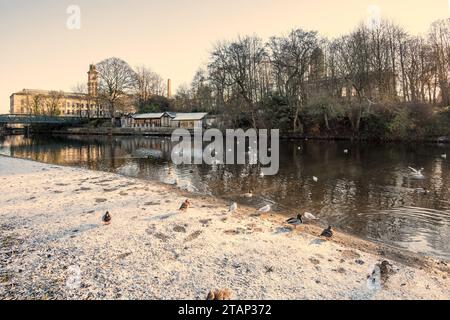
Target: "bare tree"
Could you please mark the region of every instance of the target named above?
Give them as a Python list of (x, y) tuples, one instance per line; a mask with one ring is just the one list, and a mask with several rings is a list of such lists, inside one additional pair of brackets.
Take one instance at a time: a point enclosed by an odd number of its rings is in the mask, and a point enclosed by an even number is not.
[[(76, 94), (79, 105), (81, 106), (85, 104), (86, 104), (86, 117), (89, 118), (93, 115), (99, 112), (98, 111), (99, 106), (96, 107), (97, 110), (93, 110), (92, 106), (96, 102), (94, 97), (89, 94), (88, 86), (84, 83), (76, 83), (78, 84), (74, 86), (72, 90)], [(80, 107), (79, 112), (79, 116), (81, 117), (83, 116), (82, 111), (83, 111), (81, 107)]]
[(258, 84), (259, 74), (262, 64), (267, 54), (261, 39), (255, 36), (248, 36), (246, 37), (239, 37), (236, 41), (219, 43), (214, 48), (209, 66), (212, 71), (210, 75), (212, 77), (219, 76), (213, 80), (216, 84), (220, 83), (224, 86), (221, 89), (223, 95), (225, 90), (231, 90), (230, 98), (234, 96), (244, 106), (243, 110), (249, 113), (253, 127), (257, 129), (257, 102), (262, 98), (262, 93)]
[(37, 95), (31, 95), (30, 104), (31, 113), (34, 115), (41, 115), (45, 114), (45, 96), (44, 96), (40, 94), (35, 94)]
[(44, 99), (45, 109), (45, 114), (51, 116), (57, 116), (61, 114), (62, 100), (64, 95), (63, 92), (57, 91), (51, 91), (48, 96)]
[(442, 103), (445, 107), (450, 105), (450, 19), (439, 20), (432, 24), (429, 35), (429, 42), (433, 49), (433, 56), (436, 68), (436, 73), (437, 81), (439, 85), (442, 99)]
[(113, 122), (114, 120), (116, 109), (116, 105), (120, 99), (127, 95), (130, 91), (136, 87), (136, 74), (130, 66), (124, 61), (118, 58), (113, 57), (104, 60), (97, 64), (97, 70), (99, 73), (99, 80), (100, 78), (99, 87), (100, 95), (101, 99), (107, 103), (109, 108), (109, 112)]
[(307, 102), (307, 89), (306, 84), (312, 56), (314, 52), (318, 47), (318, 40), (317, 33), (298, 29), (293, 31), (286, 37), (275, 37), (271, 38), (269, 45), (271, 49), (271, 59), (275, 72), (275, 80), (278, 92), (286, 97), (289, 106), (293, 113), (293, 126), (294, 132), (297, 131), (303, 132), (303, 125), (300, 119), (300, 112)]
[(138, 66), (136, 69), (136, 83), (135, 81), (136, 98), (139, 110), (148, 105), (150, 99), (154, 96), (163, 96), (166, 90), (166, 86), (164, 81), (162, 77), (158, 74), (154, 72), (149, 68), (145, 66)]

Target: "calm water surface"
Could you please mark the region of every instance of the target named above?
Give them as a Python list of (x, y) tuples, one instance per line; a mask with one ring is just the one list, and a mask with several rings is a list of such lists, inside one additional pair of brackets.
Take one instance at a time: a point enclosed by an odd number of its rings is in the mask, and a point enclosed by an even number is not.
[[(139, 178), (169, 182), (178, 179), (180, 184), (191, 185), (202, 192), (257, 207), (270, 203), (274, 203), (274, 209), (292, 214), (307, 211), (314, 213), (322, 222), (363, 238), (450, 260), (450, 146), (433, 144), (352, 144), (348, 142), (282, 141), (280, 148), (280, 173), (275, 176), (259, 177), (259, 167), (250, 165), (222, 166), (175, 166), (170, 160), (172, 145), (169, 139), (144, 137), (89, 137), (81, 136), (43, 137), (6, 136), (0, 138), (0, 153), (22, 158), (28, 158), (49, 163), (82, 167), (97, 170), (113, 172)], [(416, 180), (411, 178), (408, 166), (424, 168), (425, 180)], [(251, 189), (255, 198), (245, 199), (240, 196)], [(426, 188), (431, 191), (428, 195), (419, 194), (416, 188)], [(441, 154), (449, 154), (449, 160), (442, 159)], [(313, 175), (319, 178), (318, 184), (313, 181)], [(349, 150), (348, 154), (343, 153), (345, 149)]]

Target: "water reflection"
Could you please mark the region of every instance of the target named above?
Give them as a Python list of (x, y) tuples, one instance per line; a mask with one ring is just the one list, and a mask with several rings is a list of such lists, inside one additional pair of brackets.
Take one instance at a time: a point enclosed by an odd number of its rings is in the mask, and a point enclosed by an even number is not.
[[(141, 178), (189, 186), (200, 192), (216, 195), (235, 201), (256, 206), (274, 202), (277, 210), (289, 213), (311, 211), (323, 221), (348, 232), (368, 239), (450, 259), (450, 192), (447, 186), (450, 179), (449, 163), (439, 156), (444, 153), (450, 153), (449, 147), (445, 145), (362, 144), (352, 145), (348, 142), (283, 141), (280, 147), (280, 173), (275, 176), (259, 177), (259, 167), (248, 165), (220, 166), (175, 166), (170, 161), (172, 146), (170, 139), (142, 137), (87, 137), (83, 136), (49, 137), (38, 136), (27, 138), (20, 136), (0, 137), (0, 153), (52, 163), (120, 173), (124, 175)], [(408, 166), (425, 168), (426, 180), (414, 180), (410, 178)], [(256, 197), (249, 199), (240, 196), (251, 189)], [(416, 188), (427, 188), (431, 194), (424, 195), (417, 192)], [(313, 175), (320, 179), (317, 183), (312, 180)], [(345, 148), (349, 150), (348, 154), (344, 153)], [(202, 150), (195, 150), (200, 155)]]

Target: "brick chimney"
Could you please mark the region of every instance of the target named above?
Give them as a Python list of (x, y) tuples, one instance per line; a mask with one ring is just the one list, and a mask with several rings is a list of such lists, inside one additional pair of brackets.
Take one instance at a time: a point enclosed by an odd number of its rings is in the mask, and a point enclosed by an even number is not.
[(168, 79), (167, 86), (167, 98), (169, 98), (169, 100), (172, 96), (171, 80), (172, 79)]

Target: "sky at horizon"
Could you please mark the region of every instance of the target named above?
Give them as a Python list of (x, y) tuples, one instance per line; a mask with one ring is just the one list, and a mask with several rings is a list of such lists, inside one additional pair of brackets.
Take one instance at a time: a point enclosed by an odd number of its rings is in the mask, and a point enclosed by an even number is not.
[[(273, 35), (281, 35), (296, 27), (319, 31), (321, 35), (333, 38), (348, 32), (369, 16), (368, 9), (371, 5), (378, 5), (383, 17), (391, 19), (413, 34), (426, 33), (429, 26), (435, 20), (450, 17), (450, 0), (399, 0), (395, 1), (385, 0), (239, 0), (158, 0), (59, 0), (0, 0), (0, 114), (9, 112), (9, 95), (25, 88), (69, 91), (78, 83), (86, 83), (89, 64), (98, 62), (107, 57), (116, 56), (126, 60), (131, 66), (146, 65), (166, 79), (172, 79), (174, 93), (179, 85), (190, 82), (196, 71), (207, 62), (208, 55), (216, 41), (235, 38), (239, 35), (256, 34), (266, 39)], [(69, 5), (77, 5), (81, 10), (80, 29), (70, 30), (66, 25), (70, 15), (66, 12)]]

